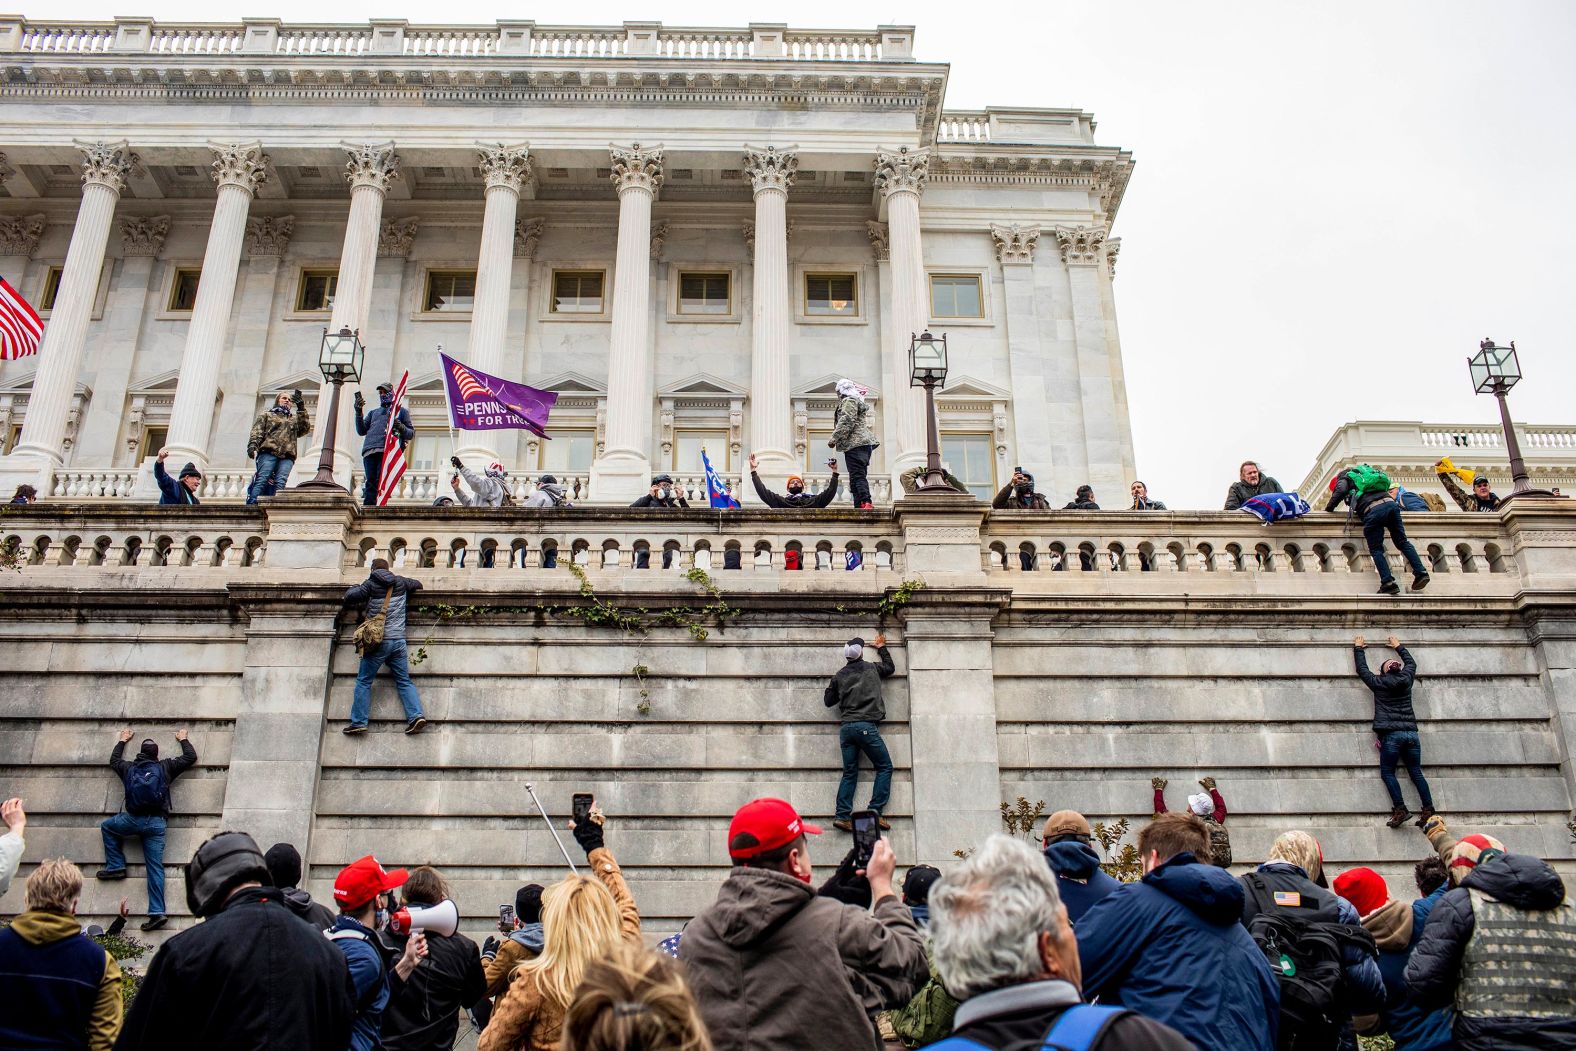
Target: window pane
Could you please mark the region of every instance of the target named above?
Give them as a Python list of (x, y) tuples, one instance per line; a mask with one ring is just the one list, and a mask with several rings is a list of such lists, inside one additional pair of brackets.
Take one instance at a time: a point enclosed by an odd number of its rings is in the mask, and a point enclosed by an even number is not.
[(159, 449), (166, 445), (168, 431), (166, 427), (146, 427), (143, 431), (142, 443), (139, 458), (144, 458), (156, 455)]
[(552, 311), (558, 313), (589, 313), (598, 314), (603, 312), (603, 271), (558, 271), (554, 275)]
[(686, 314), (728, 314), (730, 307), (729, 273), (685, 273), (680, 276), (679, 301), (679, 312)]
[(829, 316), (851, 316), (857, 314), (857, 280), (855, 274), (806, 274), (806, 298), (805, 311), (806, 315)]
[(13, 425), (10, 429), (6, 436), (6, 441), (3, 451), (7, 454), (13, 451), (16, 446), (19, 442), (22, 428), (21, 425)]
[(541, 442), (539, 454), (539, 466), (544, 472), (582, 472), (590, 468), (595, 452), (595, 435), (593, 430), (573, 430), (569, 431), (554, 431), (552, 440)]
[(173, 312), (194, 310), (200, 275), (200, 270), (178, 270), (173, 283), (169, 310)]
[(982, 317), (982, 297), (979, 277), (975, 275), (932, 275), (930, 279), (932, 300), (931, 313), (933, 317)]
[(995, 483), (990, 436), (981, 434), (943, 434), (941, 440), (943, 458), (952, 474), (958, 478), (973, 495), (980, 499), (988, 501), (995, 496)]
[(407, 463), (410, 469), (421, 471), (433, 470), (438, 463), (440, 440), (445, 437), (445, 432), (418, 430), (415, 437), (407, 446)]
[(46, 277), (44, 288), (40, 297), (39, 310), (52, 310), (58, 293), (61, 276), (64, 268), (58, 267), (51, 267)]
[(807, 433), (804, 470), (808, 473), (824, 473), (830, 470), (826, 465), (827, 460), (838, 455), (826, 445), (832, 434), (831, 430), (819, 430), (809, 429)]
[(703, 446), (713, 465), (720, 473), (729, 470), (729, 443), (726, 431), (681, 431), (675, 435), (673, 469), (680, 472), (700, 474), (704, 470), (701, 454)]
[(297, 311), (323, 311), (332, 309), (337, 288), (337, 270), (309, 270), (303, 272), (298, 296)]
[(476, 275), (474, 271), (434, 271), (429, 273), (427, 299), (423, 310), (430, 312), (471, 311), (474, 302)]

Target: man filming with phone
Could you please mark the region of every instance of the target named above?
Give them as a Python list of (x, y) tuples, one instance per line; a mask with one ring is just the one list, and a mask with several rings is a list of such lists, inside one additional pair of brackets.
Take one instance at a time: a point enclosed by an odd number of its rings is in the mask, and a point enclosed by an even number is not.
[(848, 640), (843, 649), (845, 664), (831, 680), (824, 694), (825, 706), (838, 708), (841, 720), (840, 737), (842, 760), (842, 776), (837, 795), (833, 826), (842, 831), (853, 832), (852, 815), (854, 795), (857, 786), (859, 755), (866, 755), (874, 768), (875, 776), (869, 808), (876, 813), (880, 829), (891, 828), (881, 815), (889, 801), (893, 764), (878, 727), (885, 715), (880, 681), (893, 675), (896, 669), (886, 646), (886, 636), (879, 633), (873, 642), (880, 663), (863, 661), (864, 640), (858, 637)]

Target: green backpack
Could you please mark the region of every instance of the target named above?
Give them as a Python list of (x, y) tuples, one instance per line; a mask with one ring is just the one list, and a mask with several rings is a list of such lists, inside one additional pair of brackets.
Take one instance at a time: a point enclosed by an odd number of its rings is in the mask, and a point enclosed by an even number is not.
[(1356, 497), (1383, 490), (1389, 490), (1392, 486), (1391, 480), (1385, 473), (1367, 464), (1360, 464), (1350, 469), (1348, 475)]

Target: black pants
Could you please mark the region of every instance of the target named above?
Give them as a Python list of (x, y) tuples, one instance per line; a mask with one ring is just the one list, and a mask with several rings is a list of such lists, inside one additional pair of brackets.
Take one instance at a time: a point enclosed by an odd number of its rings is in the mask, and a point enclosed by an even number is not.
[(379, 452), (363, 455), (364, 473), (363, 500), (364, 506), (377, 506), (377, 493), (383, 460), (383, 452)]
[(844, 456), (848, 471), (850, 491), (854, 505), (858, 507), (872, 502), (870, 489), (867, 478), (869, 464), (875, 447), (873, 444), (845, 450)]

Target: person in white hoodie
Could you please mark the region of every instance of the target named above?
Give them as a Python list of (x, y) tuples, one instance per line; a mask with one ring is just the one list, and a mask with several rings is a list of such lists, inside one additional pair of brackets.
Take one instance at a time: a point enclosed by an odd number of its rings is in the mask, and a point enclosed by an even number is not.
[(452, 456), (451, 463), (470, 488), (472, 494), (468, 496), (461, 491), (459, 476), (450, 479), (457, 498), (466, 506), (481, 507), (499, 507), (513, 502), (509, 494), (508, 473), (500, 462), (493, 462), (488, 466), (484, 475), (478, 474), (466, 467), (457, 456)]
[(567, 508), (573, 506), (568, 497), (568, 493), (564, 486), (558, 483), (556, 477), (550, 474), (543, 474), (538, 481), (537, 488), (526, 500), (523, 506), (527, 508)]
[(26, 818), (22, 798), (10, 798), (0, 805), (0, 819), (7, 827), (6, 833), (0, 836), (0, 897), (6, 893), (14, 876), (18, 870), (25, 846), (24, 837)]

